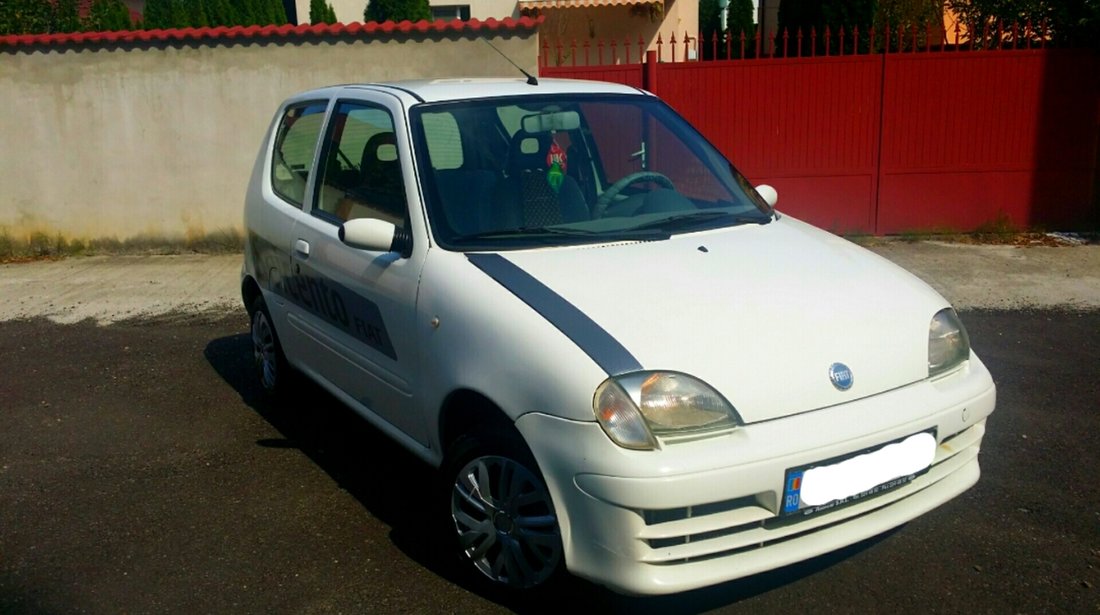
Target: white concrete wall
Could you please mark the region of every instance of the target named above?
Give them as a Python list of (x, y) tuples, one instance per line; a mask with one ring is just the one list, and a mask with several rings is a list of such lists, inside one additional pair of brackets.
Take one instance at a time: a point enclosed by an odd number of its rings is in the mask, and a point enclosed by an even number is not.
[[(0, 224), (0, 233), (20, 238), (38, 231), (72, 238), (197, 237), (240, 227), (244, 192), (261, 139), (279, 102), (295, 92), (327, 84), (426, 77), (513, 75), (515, 71), (477, 38), (432, 36), (418, 40), (402, 39), (235, 42), (232, 46), (184, 45), (163, 48), (57, 49), (5, 52), (0, 59)], [(517, 31), (506, 37), (485, 31), (497, 47), (530, 71), (537, 71), (537, 37), (534, 31)]]

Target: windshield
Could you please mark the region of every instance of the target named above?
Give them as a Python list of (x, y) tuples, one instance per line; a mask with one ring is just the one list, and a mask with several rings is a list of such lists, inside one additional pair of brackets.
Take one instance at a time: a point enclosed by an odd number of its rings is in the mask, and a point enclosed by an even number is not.
[(658, 99), (640, 96), (527, 96), (419, 105), (412, 110), (411, 120), (431, 226), (440, 246), (454, 250), (500, 250), (625, 240), (658, 240), (676, 234), (742, 224), (765, 224), (773, 218), (771, 209), (720, 153), (680, 117)]

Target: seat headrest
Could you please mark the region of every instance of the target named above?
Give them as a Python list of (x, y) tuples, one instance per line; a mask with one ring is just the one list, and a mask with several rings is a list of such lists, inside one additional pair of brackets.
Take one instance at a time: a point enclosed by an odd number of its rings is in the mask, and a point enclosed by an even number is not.
[(539, 170), (547, 168), (546, 155), (549, 150), (552, 137), (549, 133), (527, 133), (521, 130), (513, 136), (510, 146), (507, 171), (510, 175), (525, 170)]
[(362, 170), (382, 164), (394, 163), (397, 161), (396, 148), (396, 137), (394, 132), (382, 132), (374, 135), (369, 138), (364, 147), (362, 155), (360, 168)]

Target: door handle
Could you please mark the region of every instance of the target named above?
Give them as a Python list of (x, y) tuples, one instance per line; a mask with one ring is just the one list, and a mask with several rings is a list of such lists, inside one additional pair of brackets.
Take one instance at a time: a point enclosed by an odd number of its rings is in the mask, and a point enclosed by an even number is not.
[(294, 248), (296, 254), (303, 258), (308, 258), (310, 254), (310, 243), (302, 239), (297, 239), (295, 243)]

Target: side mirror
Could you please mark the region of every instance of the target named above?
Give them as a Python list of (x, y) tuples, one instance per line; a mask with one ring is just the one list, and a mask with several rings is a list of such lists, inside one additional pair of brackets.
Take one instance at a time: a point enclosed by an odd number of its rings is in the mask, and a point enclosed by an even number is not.
[(758, 194), (770, 207), (774, 207), (778, 200), (778, 194), (775, 188), (767, 184), (756, 186), (755, 189)]
[(374, 218), (358, 218), (347, 221), (339, 227), (338, 234), (340, 241), (352, 248), (380, 252), (399, 252), (404, 256), (408, 256), (411, 248), (411, 238), (406, 230), (397, 228), (393, 223)]

